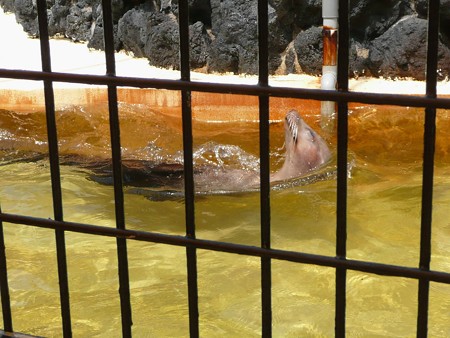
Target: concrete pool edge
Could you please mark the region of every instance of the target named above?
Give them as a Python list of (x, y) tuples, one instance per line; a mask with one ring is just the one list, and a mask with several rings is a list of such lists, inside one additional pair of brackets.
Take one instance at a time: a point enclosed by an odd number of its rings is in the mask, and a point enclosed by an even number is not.
[[(258, 121), (258, 98), (254, 96), (193, 92), (192, 96), (193, 118), (200, 121), (216, 122)], [(117, 89), (119, 102), (130, 104), (142, 105), (156, 111), (172, 116), (180, 116), (181, 106), (181, 95), (179, 91), (156, 89), (145, 89), (121, 87)], [(108, 100), (106, 87), (92, 86), (63, 87), (55, 86), (54, 90), (56, 109), (63, 109), (69, 106), (89, 106), (106, 105)], [(0, 109), (10, 110), (18, 112), (24, 112), (39, 111), (45, 109), (45, 101), (43, 89), (16, 89), (0, 88)], [(288, 109), (294, 108), (308, 115), (320, 114), (320, 101), (288, 98), (271, 98), (271, 120), (281, 120)], [(366, 106), (362, 104), (352, 103), (348, 106), (352, 108)], [(450, 97), (446, 94), (438, 97)], [(386, 85), (377, 87), (386, 88)], [(361, 86), (369, 86), (362, 83)]]

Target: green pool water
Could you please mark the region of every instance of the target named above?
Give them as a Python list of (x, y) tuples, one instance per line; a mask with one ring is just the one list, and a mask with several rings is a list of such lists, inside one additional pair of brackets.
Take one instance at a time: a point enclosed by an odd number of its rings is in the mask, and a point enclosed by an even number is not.
[[(419, 260), (423, 115), (420, 109), (366, 107), (350, 112), (349, 145), (353, 165), (348, 182), (348, 258), (417, 267)], [(189, 333), (185, 249), (177, 247), (128, 240), (128, 249), (134, 337), (187, 337)], [(4, 227), (13, 323), (16, 331), (52, 337), (61, 336), (61, 328), (54, 231), (6, 223)], [(200, 333), (202, 337), (259, 337), (261, 324), (260, 263), (258, 258), (198, 250)], [(66, 240), (73, 332), (75, 337), (121, 337), (116, 239), (66, 232)], [(45, 119), (43, 113), (18, 114), (0, 111), (0, 138), (3, 160), (0, 170), (0, 200), (2, 211), (53, 219), (49, 166), (47, 160), (10, 162), (14, 150), (20, 149), (20, 154), (46, 150)], [(334, 335), (334, 269), (279, 261), (272, 262), (273, 337), (328, 337)], [(334, 256), (336, 228), (336, 183), (334, 178), (271, 192), (271, 240), (274, 248)], [(417, 315), (417, 282), (404, 278), (385, 277), (350, 271), (347, 275), (347, 333), (349, 337), (415, 337)], [(195, 210), (197, 237), (242, 244), (259, 245), (260, 237), (259, 193), (253, 192), (247, 194), (203, 196), (196, 199)], [(169, 120), (156, 112), (148, 113), (141, 106), (123, 105), (121, 109), (123, 155), (134, 158), (178, 158), (182, 144), (178, 120)], [(432, 268), (450, 273), (450, 112), (438, 111), (432, 240)], [(115, 227), (113, 188), (90, 180), (85, 171), (73, 166), (61, 166), (61, 177), (65, 220)], [(58, 123), (61, 151), (108, 157), (109, 144), (107, 120), (102, 112), (93, 113), (86, 107), (68, 107), (58, 112)], [(126, 226), (131, 229), (184, 235), (184, 203), (179, 200), (153, 201), (141, 195), (125, 192)], [(207, 143), (238, 146), (238, 158), (257, 166), (258, 150), (258, 126), (254, 123), (231, 123), (215, 125), (194, 122), (195, 150)], [(430, 283), (429, 337), (448, 337), (450, 333), (450, 285)], [(273, 171), (282, 162), (283, 140), (281, 123), (273, 123), (271, 127), (271, 154)], [(307, 121), (318, 130), (319, 116), (306, 116)], [(217, 157), (204, 153), (197, 161), (217, 161)], [(333, 149), (336, 136), (325, 135)], [(225, 161), (235, 161), (232, 155)]]

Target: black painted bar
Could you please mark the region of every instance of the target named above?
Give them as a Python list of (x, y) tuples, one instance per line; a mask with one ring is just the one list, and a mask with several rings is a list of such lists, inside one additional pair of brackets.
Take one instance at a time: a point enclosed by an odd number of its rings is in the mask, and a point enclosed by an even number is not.
[[(171, 235), (158, 233), (133, 230), (127, 230), (74, 222), (61, 222), (50, 219), (33, 217), (4, 213), (0, 213), (0, 221), (18, 224), (54, 229), (58, 228), (62, 230), (94, 235), (99, 235), (156, 243), (178, 246), (190, 246), (202, 249), (258, 257), (266, 257), (279, 260), (336, 268), (341, 268), (385, 276), (401, 277), (417, 279), (424, 278), (434, 282), (450, 284), (450, 273), (439, 271), (425, 270), (417, 268), (378, 263), (367, 261), (361, 261), (348, 259), (344, 260), (335, 257), (291, 251), (276, 249), (268, 249), (246, 245), (200, 239), (194, 239), (183, 236)], [(151, 223), (147, 225), (151, 228)]]
[[(348, 157), (348, 102), (338, 102), (337, 125), (337, 191), (336, 214), (336, 255), (337, 259), (346, 260), (347, 230), (347, 183), (348, 171), (347, 167)], [(337, 88), (339, 92), (343, 93), (348, 92), (349, 54), (349, 22), (348, 13), (349, 7), (348, 0), (339, 0), (338, 61)], [(347, 270), (342, 268), (336, 268), (336, 274), (335, 297), (335, 337), (345, 337), (346, 333), (346, 280)]]
[[(182, 118), (183, 140), (184, 177), (185, 193), (185, 209), (186, 237), (196, 239), (195, 226), (194, 170), (193, 165), (193, 150), (192, 117), (191, 92), (188, 87), (181, 91), (182, 101)], [(189, 317), (189, 325), (190, 337), (199, 337), (199, 320), (198, 297), (198, 282), (197, 263), (196, 248), (193, 246), (186, 246), (187, 271), (188, 293)], [(180, 43), (180, 62), (181, 80), (186, 81), (190, 84), (190, 59), (189, 28), (189, 11), (188, 0), (179, 0), (179, 21)]]
[(59, 73), (57, 72), (48, 73), (36, 71), (4, 69), (0, 68), (0, 78), (4, 78), (30, 80), (49, 80), (61, 82), (97, 85), (109, 85), (124, 86), (140, 88), (148, 88), (174, 90), (188, 90), (192, 92), (223, 93), (249, 95), (253, 96), (266, 95), (270, 97), (284, 97), (315, 100), (320, 101), (353, 102), (357, 103), (381, 105), (393, 105), (409, 107), (424, 107), (450, 109), (450, 98), (432, 98), (420, 95), (414, 95), (358, 92), (354, 91), (344, 92), (333, 90), (314, 89), (252, 85), (207, 82), (149, 78), (140, 78), (117, 76)]
[[(10, 300), (9, 287), (5, 249), (4, 234), (3, 223), (0, 218), (0, 294), (1, 296), (2, 308), (3, 326), (6, 331), (13, 332), (12, 318), (11, 309), (11, 304)], [(1, 206), (0, 208), (0, 215), (1, 213)]]
[[(55, 220), (59, 221), (63, 221), (63, 209), (59, 158), (58, 141), (55, 112), (55, 104), (53, 88), (53, 84), (51, 80), (44, 80), (44, 89), (48, 143), (50, 167), (52, 194), (53, 208)], [(55, 228), (56, 253), (57, 257), (59, 286), (60, 292), (60, 298), (63, 333), (64, 337), (72, 337), (70, 304), (67, 267), (67, 263), (64, 231)], [(39, 0), (37, 3), (38, 19), (40, 39), (41, 60), (43, 72), (51, 73), (51, 58), (49, 41), (46, 0)]]
[[(124, 199), (122, 181), (121, 150), (120, 133), (119, 116), (117, 98), (117, 89), (115, 85), (108, 85), (108, 100), (110, 127), (110, 131), (112, 158), (114, 190), (116, 228), (125, 230), (125, 222)], [(119, 281), (119, 290), (121, 311), (122, 329), (122, 337), (132, 337), (132, 315), (130, 295), (129, 276), (127, 245), (126, 239), (122, 238), (117, 238), (117, 248)], [(102, 0), (104, 35), (104, 41), (106, 64), (106, 74), (114, 78), (115, 72), (114, 41), (111, 2), (110, 0)]]
[[(425, 270), (430, 270), (431, 252), (432, 220), (433, 198), (434, 157), (435, 153), (436, 115), (436, 109), (428, 107), (425, 110), (424, 143), (423, 166), (422, 191), (421, 231), (420, 246), (420, 257), (419, 268)], [(432, 98), (436, 98), (437, 94), (437, 73), (439, 30), (439, 0), (430, 0), (428, 3), (428, 20), (427, 53), (426, 78), (426, 96)], [(429, 287), (429, 279), (419, 278), (418, 296), (417, 337), (427, 337), (428, 329)]]
[[(339, 15), (338, 91), (328, 91), (313, 89), (273, 87), (268, 86), (268, 0), (258, 0), (258, 12), (259, 76), (257, 85), (219, 84), (191, 81), (189, 59), (189, 31), (188, 0), (179, 0), (180, 59), (181, 80), (147, 79), (115, 76), (115, 65), (111, 0), (102, 0), (105, 36), (106, 75), (90, 75), (55, 73), (51, 71), (50, 53), (45, 0), (37, 0), (43, 72), (0, 69), (0, 77), (44, 81), (53, 201), (55, 220), (0, 213), (0, 282), (4, 327), (8, 331), (12, 331), (12, 321), (3, 233), (3, 222), (55, 229), (56, 238), (63, 332), (65, 337), (72, 336), (64, 232), (69, 231), (117, 238), (119, 276), (123, 337), (131, 337), (132, 322), (128, 271), (127, 240), (137, 240), (186, 247), (189, 308), (190, 337), (199, 337), (198, 285), (196, 249), (202, 249), (261, 257), (262, 337), (270, 337), (272, 333), (271, 259), (336, 268), (336, 308), (335, 337), (345, 337), (346, 305), (346, 272), (350, 270), (382, 275), (417, 279), (419, 284), (418, 301), (417, 337), (426, 337), (428, 328), (429, 281), (450, 284), (450, 273), (430, 270), (436, 108), (450, 109), (450, 98), (437, 98), (436, 92), (439, 21), (439, 0), (429, 0), (429, 15), (426, 96), (418, 96), (349, 92), (348, 84), (349, 40), (348, 14), (349, 8), (348, 0), (339, 0)], [(347, 163), (348, 141), (348, 102), (425, 107), (423, 175), (420, 256), (419, 268), (415, 268), (346, 259), (347, 230)], [(337, 141), (337, 156), (336, 257), (271, 249), (270, 203), (269, 112), (269, 97), (289, 97), (338, 102)], [(261, 246), (257, 247), (197, 239), (195, 231), (192, 118), (191, 91), (250, 95), (259, 96), (261, 188), (260, 192)], [(147, 232), (127, 230), (125, 226), (124, 201), (122, 184), (119, 116), (117, 102), (117, 86), (127, 86), (140, 88), (157, 88), (182, 91), (183, 148), (185, 176), (186, 237)], [(53, 85), (53, 81), (107, 85), (109, 104), (116, 216), (116, 228), (110, 228), (64, 221), (59, 166)]]
[[(261, 228), (261, 248), (270, 249), (271, 245), (270, 203), (270, 174), (269, 119), (269, 95), (259, 94), (259, 128), (260, 140), (259, 144), (260, 162), (260, 206)], [(258, 74), (258, 84), (261, 86), (268, 86), (269, 69), (268, 68), (268, 55), (269, 51), (268, 42), (269, 33), (268, 28), (268, 0), (258, 0), (258, 63), (259, 67)], [(271, 281), (271, 259), (264, 256), (261, 260), (261, 281), (262, 337), (272, 337), (272, 297), (271, 292), (272, 288)]]

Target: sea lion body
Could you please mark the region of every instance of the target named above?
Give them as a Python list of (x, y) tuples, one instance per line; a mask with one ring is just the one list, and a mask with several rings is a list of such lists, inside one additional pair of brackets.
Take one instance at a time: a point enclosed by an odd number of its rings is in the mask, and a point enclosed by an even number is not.
[[(281, 168), (270, 176), (271, 183), (290, 179), (304, 175), (320, 167), (330, 159), (331, 153), (325, 141), (302, 119), (297, 111), (292, 110), (287, 113), (284, 121), (285, 141), (285, 159)], [(182, 191), (184, 178), (183, 165), (179, 163), (166, 163), (158, 164), (143, 160), (131, 160), (123, 159), (122, 164), (123, 185), (134, 187), (165, 189), (176, 191)], [(200, 193), (226, 193), (244, 191), (250, 191), (258, 189), (260, 182), (259, 169), (253, 169), (229, 168), (206, 166), (194, 168), (194, 174), (195, 192)], [(78, 159), (72, 159), (72, 164), (78, 161), (80, 166), (92, 172), (91, 179), (104, 184), (113, 184), (111, 163), (84, 163)]]

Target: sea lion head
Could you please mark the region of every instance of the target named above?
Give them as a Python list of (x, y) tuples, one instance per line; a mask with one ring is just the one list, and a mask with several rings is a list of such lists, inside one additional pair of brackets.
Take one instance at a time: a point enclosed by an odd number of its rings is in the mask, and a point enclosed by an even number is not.
[(328, 161), (331, 157), (331, 153), (325, 141), (304, 121), (296, 110), (290, 110), (286, 115), (284, 123), (285, 135), (285, 146), (286, 148), (285, 161), (281, 169), (272, 176), (272, 181), (281, 180), (297, 177), (302, 175), (317, 168)]

